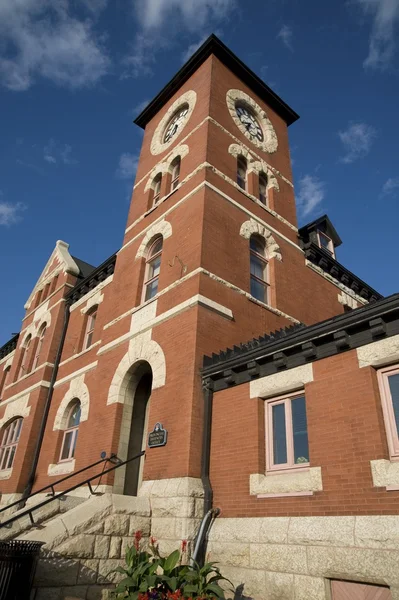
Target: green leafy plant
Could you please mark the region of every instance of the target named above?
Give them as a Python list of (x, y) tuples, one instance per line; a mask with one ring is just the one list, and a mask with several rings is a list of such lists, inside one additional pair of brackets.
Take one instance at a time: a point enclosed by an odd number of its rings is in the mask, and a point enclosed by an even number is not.
[(162, 557), (155, 539), (151, 537), (149, 551), (140, 548), (143, 533), (136, 531), (133, 545), (126, 550), (124, 567), (119, 567), (111, 572), (119, 573), (124, 576), (118, 584), (112, 594), (113, 598), (120, 600), (149, 600), (220, 599), (224, 599), (224, 592), (219, 584), (222, 580), (229, 581), (223, 577), (215, 563), (209, 562), (202, 567), (196, 563), (190, 565), (182, 563), (187, 551), (187, 543), (184, 539), (180, 551), (176, 550), (167, 556)]

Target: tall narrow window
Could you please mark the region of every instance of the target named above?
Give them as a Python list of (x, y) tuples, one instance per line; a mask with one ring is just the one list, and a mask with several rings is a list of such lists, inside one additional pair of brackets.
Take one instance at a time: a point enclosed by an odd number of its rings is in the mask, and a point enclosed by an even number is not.
[(36, 301), (35, 306), (36, 308), (41, 302), (42, 296), (43, 294), (43, 290), (39, 290), (37, 293), (36, 297)]
[(31, 342), (31, 335), (29, 335), (26, 340), (22, 349), (22, 352), (20, 366), (18, 374), (18, 379), (29, 372), (29, 350)]
[(268, 280), (268, 262), (266, 256), (265, 240), (259, 236), (253, 234), (250, 239), (250, 261), (251, 295), (255, 298), (263, 302), (267, 303), (268, 299), (268, 289), (269, 285)]
[(12, 468), (17, 447), (21, 431), (23, 419), (21, 418), (17, 418), (10, 422), (3, 430), (0, 449), (0, 471), (6, 470)]
[(8, 366), (3, 372), (0, 384), (0, 400), (2, 399), (3, 393), (8, 382), (9, 376), (11, 370), (11, 366)]
[(247, 163), (246, 159), (242, 156), (237, 157), (237, 183), (241, 188), (245, 190), (246, 189), (247, 171)]
[(152, 203), (154, 207), (158, 202), (159, 202), (161, 189), (162, 176), (163, 175), (159, 174), (155, 177), (153, 184), (153, 196)]
[(267, 465), (269, 470), (279, 470), (305, 466), (309, 465), (309, 457), (307, 423), (305, 395), (301, 394), (284, 397), (266, 401), (266, 434), (268, 438), (267, 449)]
[(60, 456), (60, 461), (70, 460), (74, 457), (81, 415), (81, 404), (79, 399), (73, 400), (67, 416), (66, 430), (65, 428)]
[(51, 286), (50, 294), (51, 294), (55, 291), (58, 281), (59, 275), (55, 275), (55, 276), (52, 281)]
[(267, 203), (267, 184), (268, 182), (267, 177), (265, 173), (261, 172), (259, 175), (259, 199), (262, 204), (266, 205)]
[(172, 191), (178, 186), (179, 182), (180, 172), (181, 160), (180, 156), (176, 158), (175, 158), (172, 164), (171, 185), (171, 189)]
[(333, 242), (331, 238), (324, 233), (318, 230), (317, 235), (318, 235), (319, 247), (325, 250), (335, 258), (335, 251)]
[(40, 357), (42, 349), (44, 338), (46, 331), (46, 324), (43, 324), (41, 328), (40, 328), (38, 340), (37, 344), (34, 358), (32, 366), (32, 370), (36, 369), (36, 368), (39, 364)]
[(378, 376), (380, 388), (384, 418), (387, 435), (390, 456), (394, 458), (399, 458), (399, 365), (395, 365), (388, 368), (382, 369), (378, 372)]
[(94, 332), (97, 315), (97, 307), (94, 307), (91, 311), (87, 316), (86, 334), (85, 335), (84, 349), (88, 348), (92, 345), (93, 341)]
[(152, 298), (157, 294), (158, 290), (159, 277), (163, 244), (163, 237), (158, 237), (151, 245), (149, 249), (146, 261), (146, 265), (144, 287), (144, 302)]

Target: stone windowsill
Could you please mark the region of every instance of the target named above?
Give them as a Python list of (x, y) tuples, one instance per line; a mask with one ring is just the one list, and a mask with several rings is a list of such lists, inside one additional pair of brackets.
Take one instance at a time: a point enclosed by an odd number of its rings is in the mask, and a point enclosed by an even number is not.
[(259, 497), (271, 497), (305, 495), (312, 495), (316, 491), (322, 491), (322, 487), (321, 467), (309, 467), (311, 468), (288, 471), (284, 473), (268, 474), (250, 474), (250, 494)]
[(0, 472), (0, 480), (5, 480), (10, 478), (12, 474), (12, 468), (8, 469), (2, 470)]
[(394, 460), (378, 459), (380, 460), (371, 460), (370, 462), (372, 478), (374, 487), (385, 487), (387, 491), (395, 491), (399, 490), (399, 462)]
[(71, 460), (54, 464), (50, 464), (48, 468), (48, 476), (54, 476), (63, 475), (71, 473), (75, 470), (75, 459)]

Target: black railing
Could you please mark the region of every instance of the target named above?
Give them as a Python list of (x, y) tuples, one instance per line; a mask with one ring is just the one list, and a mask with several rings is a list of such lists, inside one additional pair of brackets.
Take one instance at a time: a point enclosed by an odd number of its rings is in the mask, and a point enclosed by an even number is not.
[[(115, 454), (108, 458), (106, 458), (64, 478), (42, 489), (47, 489), (54, 486), (63, 481), (102, 462), (114, 460), (118, 460), (118, 463), (107, 469), (67, 489), (57, 494), (53, 493), (51, 497), (23, 511), (19, 511), (11, 517), (0, 524), (0, 528), (5, 527), (10, 527), (11, 524), (23, 516), (28, 515), (32, 525), (36, 524), (33, 518), (33, 511), (37, 510), (57, 499), (62, 497), (82, 486), (87, 484), (92, 495), (99, 495), (92, 487), (91, 482), (96, 479), (100, 478), (114, 470), (131, 462), (132, 461), (142, 457), (146, 453), (144, 451), (124, 461), (120, 461)], [(11, 504), (6, 507), (7, 509), (21, 502), (21, 499), (18, 502)], [(30, 496), (29, 498), (41, 492), (41, 489)]]

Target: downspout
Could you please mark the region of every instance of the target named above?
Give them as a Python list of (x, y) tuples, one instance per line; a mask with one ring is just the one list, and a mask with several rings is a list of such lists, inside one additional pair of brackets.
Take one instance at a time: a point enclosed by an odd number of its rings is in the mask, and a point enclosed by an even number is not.
[(31, 467), (27, 483), (22, 496), (20, 508), (23, 508), (26, 504), (27, 499), (31, 492), (34, 484), (38, 463), (45, 432), (55, 384), (64, 344), (69, 321), (71, 300), (67, 299), (65, 304), (64, 315), (64, 321), (61, 336), (58, 347), (48, 391), (44, 410), (41, 421)]

